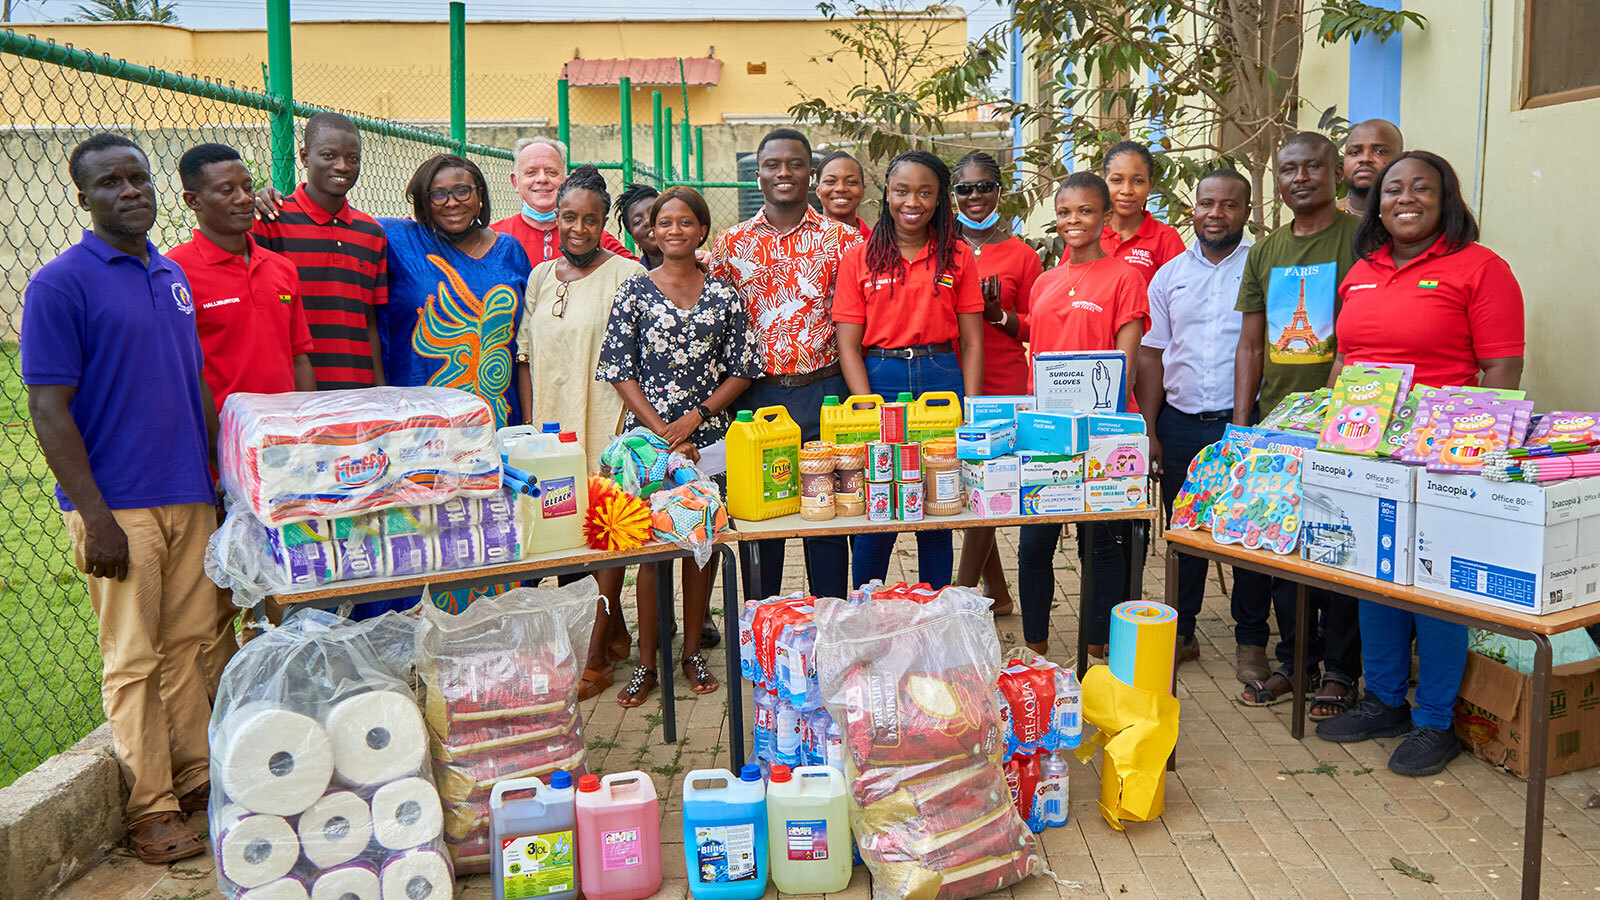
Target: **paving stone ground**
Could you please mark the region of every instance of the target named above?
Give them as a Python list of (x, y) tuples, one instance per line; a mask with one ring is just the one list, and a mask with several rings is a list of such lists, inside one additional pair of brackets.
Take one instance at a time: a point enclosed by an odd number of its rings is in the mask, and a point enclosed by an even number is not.
[[(1165, 811), (1159, 820), (1113, 831), (1097, 812), (1098, 765), (1071, 764), (1071, 822), (1041, 836), (1044, 855), (1064, 886), (1038, 877), (990, 897), (1041, 898), (1282, 898), (1478, 896), (1517, 897), (1520, 889), (1524, 783), (1465, 755), (1435, 778), (1396, 777), (1384, 766), (1398, 738), (1345, 746), (1289, 736), (1290, 704), (1254, 709), (1239, 705), (1232, 663), (1234, 643), (1228, 604), (1214, 568), (1199, 626), (1201, 659), (1179, 669), (1181, 717), (1177, 772), (1167, 774)], [(659, 897), (684, 898), (687, 892), (681, 842), (681, 772), (729, 764), (725, 690), (696, 698), (680, 681), (676, 691), (681, 743), (663, 745), (658, 706), (624, 710), (615, 704), (616, 686), (584, 705), (590, 771), (650, 770), (661, 798), (664, 881)], [(1599, 768), (1551, 778), (1544, 831), (1543, 897), (1600, 896), (1600, 807)], [(145, 866), (124, 852), (108, 858), (59, 894), (66, 900), (200, 900), (219, 896), (210, 856), (165, 867)], [(1075, 551), (1068, 536), (1060, 551), (1051, 658), (1068, 664), (1075, 646), (1078, 584)], [(915, 542), (903, 537), (891, 565), (891, 579), (915, 580)], [(459, 879), (455, 896), (461, 900), (489, 900), (493, 895), (486, 876)], [(848, 889), (832, 897), (865, 900), (872, 892), (867, 870), (859, 866)], [(1162, 597), (1164, 568), (1153, 554), (1144, 579), (1147, 596)], [(1021, 641), (1021, 619), (1011, 616), (996, 620), (1004, 647)], [(1013, 581), (1016, 537), (1014, 530), (999, 536)], [(798, 552), (790, 552), (785, 586), (802, 586)], [(1428, 884), (1396, 870), (1393, 858), (1434, 877)], [(708, 655), (721, 678), (723, 648)], [(629, 670), (618, 666), (619, 687)], [(720, 589), (711, 604), (720, 611)], [(203, 815), (191, 823), (203, 831)]]

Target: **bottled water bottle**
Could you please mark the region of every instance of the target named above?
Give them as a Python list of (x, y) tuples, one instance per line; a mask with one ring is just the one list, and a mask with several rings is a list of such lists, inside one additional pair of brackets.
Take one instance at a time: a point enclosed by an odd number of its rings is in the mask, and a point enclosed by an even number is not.
[(1061, 749), (1074, 749), (1082, 743), (1082, 689), (1072, 668), (1063, 666), (1056, 671), (1056, 702), (1055, 706), (1056, 718), (1055, 726), (1058, 733), (1058, 741), (1057, 746)]
[(802, 738), (803, 725), (801, 711), (793, 705), (781, 698), (776, 698), (774, 724), (774, 749), (772, 762), (793, 767), (801, 766)]
[(753, 623), (756, 612), (761, 603), (757, 601), (748, 601), (741, 612), (738, 622), (738, 649), (742, 677), (746, 680), (754, 682), (759, 680)]
[(754, 754), (757, 759), (769, 762), (773, 762), (775, 745), (776, 696), (759, 687), (755, 688), (753, 738)]
[(1057, 752), (1045, 756), (1042, 762), (1036, 808), (1042, 812), (1041, 817), (1044, 827), (1054, 827), (1066, 824), (1068, 820), (1068, 767), (1066, 762)]

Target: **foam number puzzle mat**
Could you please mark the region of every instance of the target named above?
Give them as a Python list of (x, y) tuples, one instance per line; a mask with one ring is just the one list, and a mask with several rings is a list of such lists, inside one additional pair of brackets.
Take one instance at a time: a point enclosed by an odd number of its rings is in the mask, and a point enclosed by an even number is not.
[(1301, 531), (1301, 460), (1293, 454), (1280, 452), (1258, 452), (1235, 464), (1232, 469), (1224, 492), (1212, 508), (1212, 534), (1219, 544), (1239, 544), (1249, 549), (1267, 549), (1284, 556), (1294, 551)]
[(1182, 488), (1174, 500), (1170, 527), (1194, 530), (1204, 530), (1212, 527), (1212, 510), (1226, 489), (1231, 471), (1242, 457), (1234, 444), (1225, 440), (1203, 447), (1191, 462)]

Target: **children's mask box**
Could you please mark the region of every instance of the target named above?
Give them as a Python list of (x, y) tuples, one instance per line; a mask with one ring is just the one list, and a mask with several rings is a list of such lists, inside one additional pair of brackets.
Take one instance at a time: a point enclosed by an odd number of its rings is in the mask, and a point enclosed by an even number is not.
[(1525, 613), (1546, 614), (1577, 605), (1577, 563), (1580, 520), (1587, 511), (1581, 501), (1582, 480), (1560, 481), (1546, 485), (1491, 482), (1478, 476), (1423, 472), (1418, 475), (1414, 582), (1416, 586)]
[(1125, 412), (1127, 408), (1127, 361), (1122, 351), (1053, 351), (1034, 354), (1033, 364), (1034, 394), (1038, 410), (1057, 412)]
[(1391, 461), (1336, 452), (1307, 450), (1302, 469), (1302, 526), (1301, 555), (1306, 560), (1400, 585), (1412, 585), (1415, 544), (1415, 494), (1418, 469)]

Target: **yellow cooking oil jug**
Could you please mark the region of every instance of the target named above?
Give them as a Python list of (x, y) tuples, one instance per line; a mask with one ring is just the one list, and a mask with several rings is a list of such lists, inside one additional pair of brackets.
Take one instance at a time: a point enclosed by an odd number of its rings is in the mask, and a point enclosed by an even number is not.
[(821, 440), (825, 442), (851, 444), (876, 442), (880, 440), (880, 411), (883, 401), (879, 394), (848, 396), (842, 404), (837, 396), (829, 395), (824, 398), (820, 420)]
[(921, 443), (939, 438), (954, 437), (956, 429), (963, 425), (963, 412), (961, 400), (954, 392), (936, 391), (924, 393), (913, 402), (907, 404), (907, 438), (908, 442)]
[(728, 511), (736, 520), (757, 521), (797, 513), (800, 507), (799, 453), (801, 431), (784, 406), (768, 406), (752, 412), (740, 411), (729, 428), (726, 438), (728, 486)]

